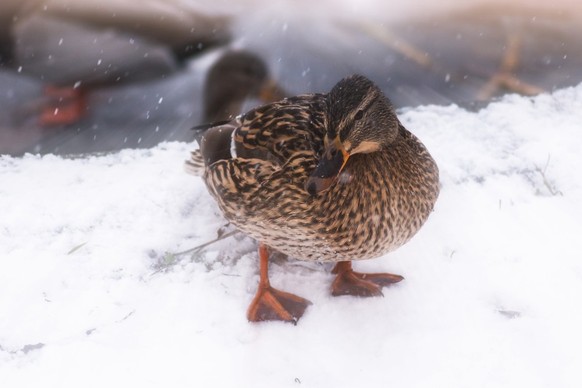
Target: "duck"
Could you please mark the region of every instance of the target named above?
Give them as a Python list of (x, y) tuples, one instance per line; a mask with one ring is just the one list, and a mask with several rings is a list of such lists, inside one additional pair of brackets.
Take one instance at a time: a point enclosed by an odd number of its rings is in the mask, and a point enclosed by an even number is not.
[(186, 163), (187, 171), (202, 178), (225, 218), (240, 230), (259, 242), (259, 283), (256, 294), (247, 311), (247, 319), (252, 322), (272, 320), (297, 323), (311, 303), (308, 299), (274, 288), (270, 283), (268, 273), (269, 256), (273, 249), (298, 260), (335, 263), (331, 291), (332, 296), (350, 295), (362, 297), (382, 296), (382, 288), (403, 280), (403, 276), (387, 273), (361, 273), (353, 270), (352, 261), (377, 258), (402, 246), (414, 236), (432, 212), (439, 193), (439, 170), (435, 161), (420, 140), (401, 124), (389, 100), (373, 82), (364, 76), (355, 74), (342, 79), (327, 93), (304, 94), (257, 107), (227, 122), (199, 129), (199, 149), (193, 151)]
[[(190, 129), (193, 124), (206, 123), (233, 119), (245, 109), (263, 103), (278, 101), (289, 93), (271, 73), (269, 64), (259, 53), (242, 48), (217, 48), (192, 62), (190, 69), (165, 85), (161, 84), (148, 85), (145, 90), (154, 90), (164, 94), (172, 92), (166, 99), (171, 105), (175, 102), (188, 106), (184, 99), (193, 97), (195, 104), (191, 109), (193, 120), (176, 121), (177, 125), (168, 125), (161, 127), (159, 131), (153, 126), (138, 128), (135, 124), (121, 125), (104, 125), (98, 130), (106, 141), (94, 142), (95, 131), (78, 131), (75, 125), (55, 131), (33, 129), (29, 131), (22, 129), (0, 131), (0, 136), (6, 141), (0, 141), (0, 153), (15, 155), (21, 155), (27, 152), (36, 153), (76, 154), (83, 153), (109, 152), (128, 147), (147, 148), (155, 146), (162, 141), (174, 141), (193, 142), (194, 136)], [(132, 106), (129, 112), (116, 110), (122, 119), (130, 119), (133, 112), (139, 111), (139, 107)], [(169, 111), (158, 112), (153, 120), (170, 120), (170, 114), (175, 114), (173, 110)], [(178, 80), (184, 80), (184, 85), (180, 85), (179, 89), (174, 89)], [(93, 119), (99, 121), (100, 113), (97, 109)]]
[(230, 120), (239, 115), (246, 100), (255, 99), (265, 103), (275, 102), (285, 97), (287, 92), (271, 75), (265, 60), (256, 53), (246, 49), (228, 49), (220, 55), (218, 59), (213, 63), (207, 72), (203, 90), (203, 123), (211, 123)]
[(85, 116), (88, 110), (88, 96), (93, 90), (115, 86), (128, 85), (164, 79), (184, 69), (192, 58), (212, 48), (224, 46), (232, 40), (231, 17), (226, 15), (205, 13), (200, 6), (190, 8), (179, 1), (148, 1), (104, 0), (95, 1), (27, 0), (22, 1), (8, 0), (0, 4), (0, 22), (0, 68), (9, 68), (42, 83), (43, 92), (39, 106), (39, 124), (43, 127), (72, 125), (76, 123)]

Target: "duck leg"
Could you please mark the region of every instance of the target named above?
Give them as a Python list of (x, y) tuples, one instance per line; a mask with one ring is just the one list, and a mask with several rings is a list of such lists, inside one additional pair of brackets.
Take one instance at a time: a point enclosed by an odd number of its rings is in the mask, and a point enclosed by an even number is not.
[(307, 307), (311, 302), (305, 299), (292, 294), (280, 291), (270, 286), (268, 275), (268, 260), (269, 258), (268, 247), (261, 242), (259, 246), (260, 270), (260, 277), (259, 286), (256, 294), (247, 311), (247, 317), (249, 321), (254, 322), (273, 320), (277, 320), (294, 323), (295, 324), (301, 317)]
[(49, 103), (45, 105), (41, 114), (40, 119), (41, 125), (45, 126), (66, 125), (73, 124), (83, 117), (87, 109), (87, 100), (86, 91), (79, 88), (47, 86), (44, 91), (45, 96), (49, 98)]
[(485, 101), (490, 99), (500, 90), (504, 89), (524, 95), (536, 95), (545, 91), (541, 88), (530, 84), (518, 78), (515, 74), (519, 66), (519, 60), (522, 43), (521, 42), (521, 36), (517, 33), (512, 33), (507, 37), (506, 49), (500, 66), (496, 73), (491, 76), (486, 84), (481, 89), (477, 95), (477, 99), (481, 101)]
[(383, 296), (382, 287), (399, 282), (404, 279), (403, 276), (386, 273), (380, 273), (370, 274), (360, 273), (353, 271), (351, 261), (339, 261), (331, 272), (337, 275), (332, 285), (332, 296), (351, 295), (364, 297), (377, 296)]

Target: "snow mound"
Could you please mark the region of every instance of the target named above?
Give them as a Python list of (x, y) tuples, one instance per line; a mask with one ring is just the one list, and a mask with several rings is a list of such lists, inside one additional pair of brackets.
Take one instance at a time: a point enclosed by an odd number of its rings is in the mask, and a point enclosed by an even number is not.
[(166, 143), (150, 150), (126, 150), (113, 154), (72, 159), (51, 156), (0, 157), (0, 380), (5, 387), (101, 387), (105, 386), (174, 387), (353, 387), (365, 385), (376, 387), (581, 387), (582, 267), (581, 255), (582, 175), (577, 169), (582, 165), (582, 85), (533, 98), (509, 96), (475, 113), (456, 107), (425, 106), (400, 112), (402, 123), (423, 140), (441, 167), (442, 192), (434, 212), (421, 232), (405, 247), (380, 259), (355, 264), (360, 271), (387, 271), (402, 274), (407, 280), (384, 291), (385, 298), (330, 297), (331, 276), (326, 265), (277, 260), (271, 264), (272, 282), (278, 288), (309, 298), (313, 303), (297, 326), (281, 323), (249, 324), (244, 314), (257, 285), (257, 255), (252, 241), (238, 235), (189, 254), (175, 254), (213, 239), (225, 223), (201, 180), (183, 173), (182, 164), (192, 144)]

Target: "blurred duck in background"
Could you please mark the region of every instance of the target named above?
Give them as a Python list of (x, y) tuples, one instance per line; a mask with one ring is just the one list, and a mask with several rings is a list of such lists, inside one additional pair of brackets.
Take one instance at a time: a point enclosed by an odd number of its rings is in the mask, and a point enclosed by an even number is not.
[(270, 72), (265, 62), (255, 53), (245, 50), (229, 50), (219, 57), (209, 70), (206, 77), (203, 96), (204, 114), (203, 123), (209, 123), (232, 119), (242, 112), (245, 102), (251, 99), (264, 103), (273, 102), (284, 98), (287, 94), (282, 87), (278, 85), (276, 81), (270, 77)]
[(96, 88), (155, 80), (166, 77), (182, 68), (188, 59), (210, 48), (226, 44), (231, 38), (229, 18), (222, 16), (211, 16), (181, 1), (151, 1), (101, 0), (97, 1), (47, 0), (4, 0), (0, 6), (0, 64), (41, 81), (45, 84), (43, 101), (40, 114), (40, 123), (45, 126), (71, 124), (77, 122), (86, 112), (87, 93)]

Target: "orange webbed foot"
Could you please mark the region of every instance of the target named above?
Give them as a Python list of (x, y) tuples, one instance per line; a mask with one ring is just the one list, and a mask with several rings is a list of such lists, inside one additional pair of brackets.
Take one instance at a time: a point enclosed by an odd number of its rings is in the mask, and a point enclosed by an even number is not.
[(287, 292), (280, 291), (269, 286), (260, 288), (255, 296), (248, 309), (247, 316), (248, 320), (252, 322), (269, 321), (276, 320), (288, 322), (295, 324), (300, 319), (311, 302), (308, 300)]
[(350, 295), (364, 297), (383, 296), (381, 289), (386, 286), (399, 282), (404, 279), (403, 276), (386, 273), (379, 273), (371, 274), (359, 273), (352, 270), (351, 262), (339, 262), (331, 272), (337, 275), (331, 287), (333, 296)]
[(40, 122), (42, 126), (49, 126), (68, 125), (73, 124), (80, 120), (85, 115), (87, 108), (87, 100), (85, 90), (69, 87), (63, 87), (47, 86), (44, 91), (45, 95), (49, 100), (43, 108), (40, 118)]
[(287, 292), (280, 291), (270, 286), (268, 275), (268, 260), (269, 258), (268, 247), (262, 243), (259, 244), (260, 274), (259, 286), (256, 294), (248, 309), (247, 314), (248, 320), (252, 322), (269, 321), (275, 320), (289, 322), (295, 324), (300, 319), (311, 302), (308, 300)]

